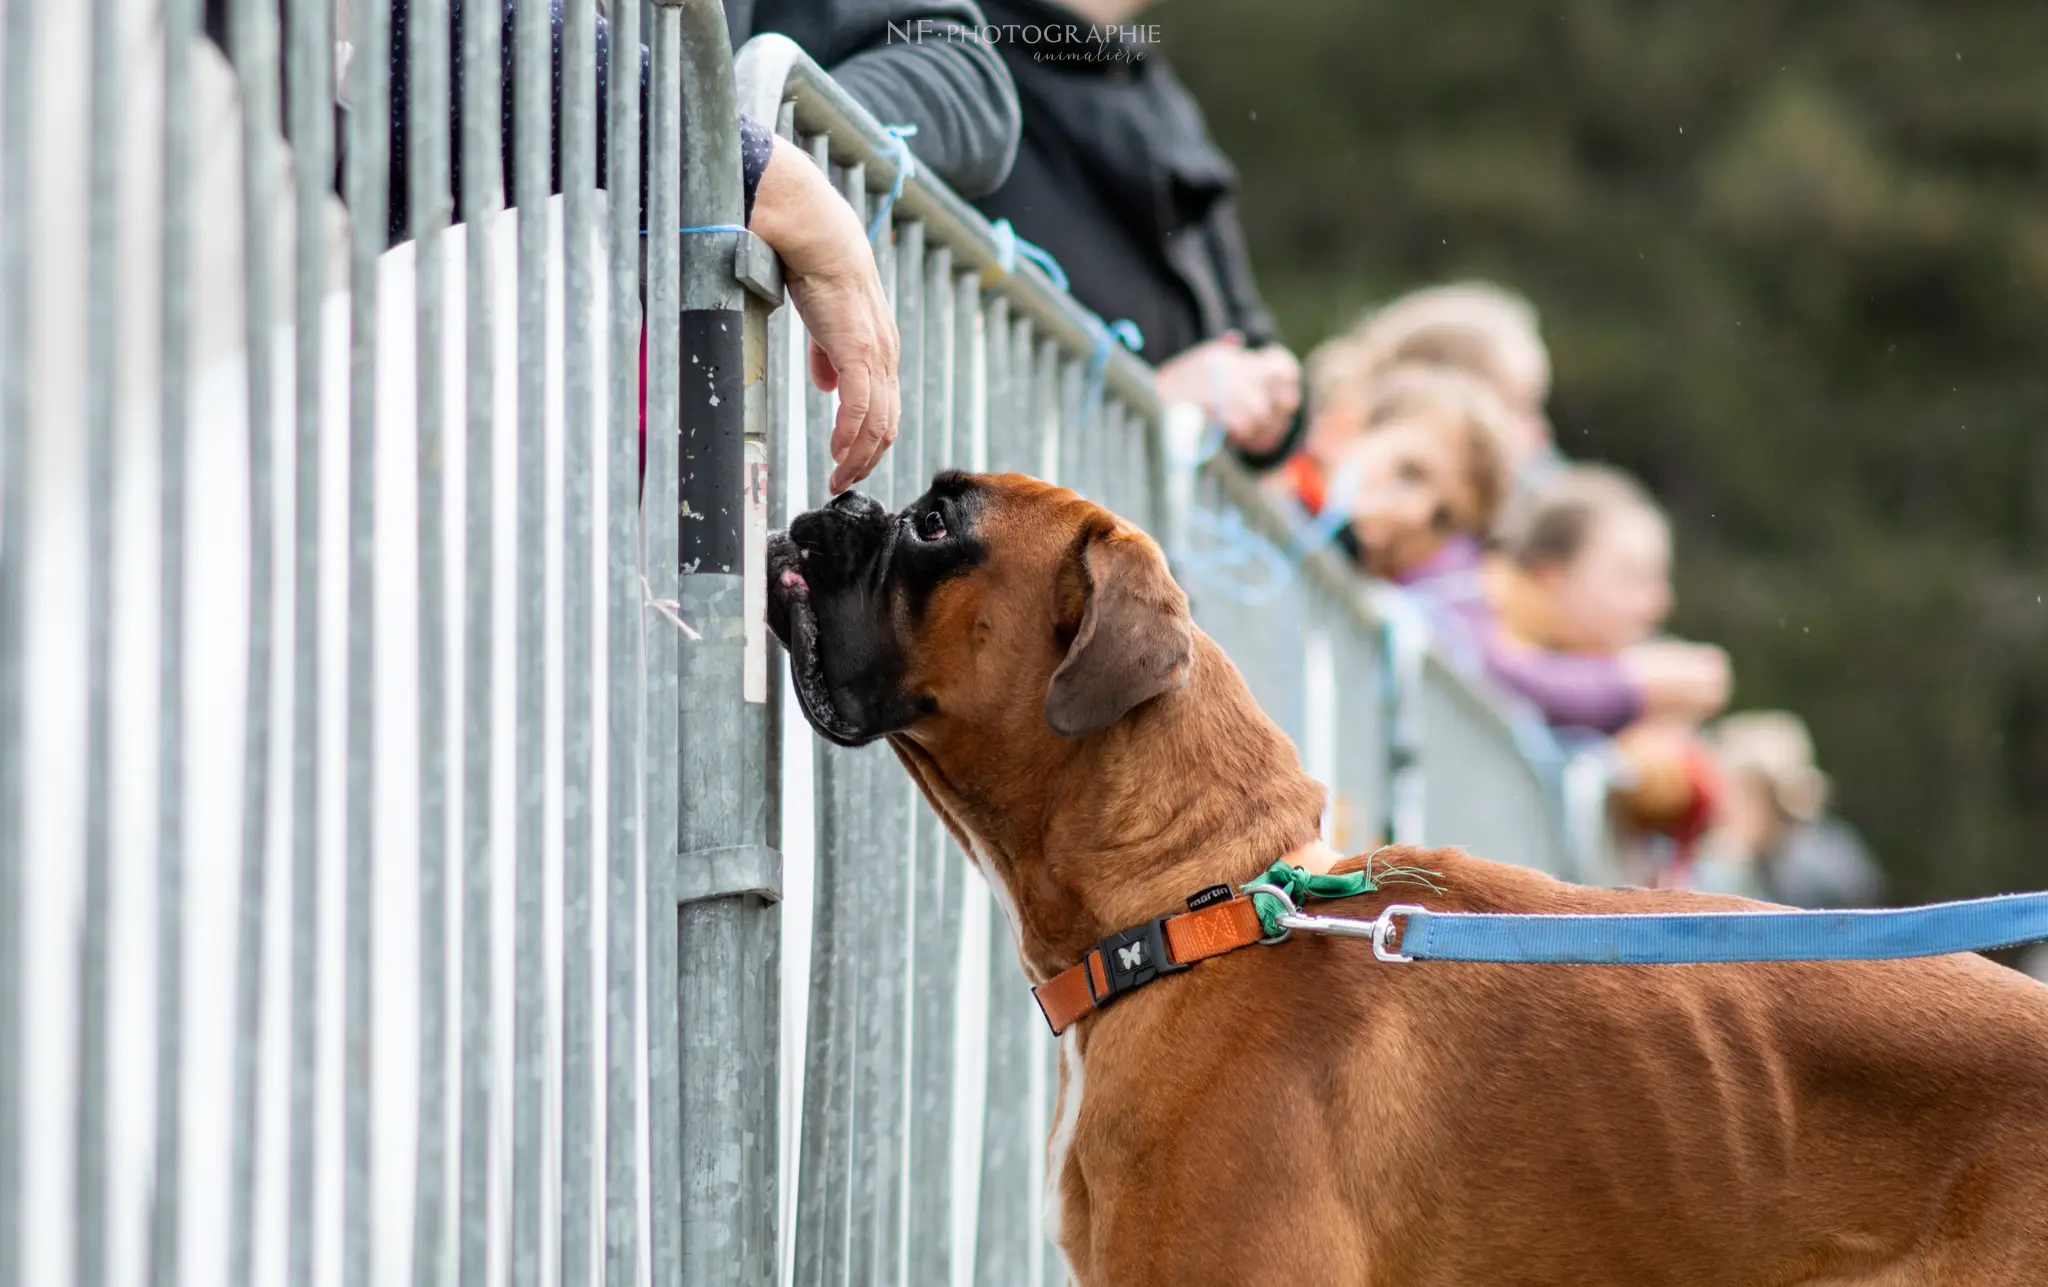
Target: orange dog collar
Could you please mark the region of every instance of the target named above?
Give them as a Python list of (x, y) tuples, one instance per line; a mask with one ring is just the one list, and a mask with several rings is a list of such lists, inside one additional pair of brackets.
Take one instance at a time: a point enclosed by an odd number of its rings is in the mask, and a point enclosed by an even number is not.
[(1166, 975), (1184, 971), (1199, 961), (1260, 942), (1266, 936), (1251, 897), (1235, 896), (1185, 912), (1166, 915), (1107, 936), (1085, 952), (1081, 960), (1032, 991), (1054, 1035), (1126, 993)]

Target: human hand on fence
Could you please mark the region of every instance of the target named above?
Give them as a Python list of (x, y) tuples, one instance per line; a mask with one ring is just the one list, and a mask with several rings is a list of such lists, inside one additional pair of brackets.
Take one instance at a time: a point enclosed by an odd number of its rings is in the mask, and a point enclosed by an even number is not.
[(1211, 415), (1222, 423), (1227, 439), (1238, 449), (1256, 455), (1271, 451), (1283, 439), (1301, 400), (1301, 369), (1295, 356), (1284, 347), (1276, 344), (1248, 350), (1241, 335), (1233, 332), (1195, 346), (1161, 364), (1154, 376), (1162, 402), (1193, 402), (1209, 409)]
[(851, 209), (803, 152), (779, 137), (757, 191), (750, 229), (779, 254), (789, 295), (810, 336), (810, 372), (819, 389), (838, 392), (838, 410), (830, 443), (834, 468), (828, 490), (837, 494), (869, 475), (896, 438), (900, 416), (899, 336), (866, 232)]
[(1713, 716), (1725, 706), (1732, 693), (1732, 668), (1726, 651), (1716, 645), (1657, 638), (1634, 645), (1619, 654), (1623, 670), (1643, 695), (1644, 714), (1697, 724)]

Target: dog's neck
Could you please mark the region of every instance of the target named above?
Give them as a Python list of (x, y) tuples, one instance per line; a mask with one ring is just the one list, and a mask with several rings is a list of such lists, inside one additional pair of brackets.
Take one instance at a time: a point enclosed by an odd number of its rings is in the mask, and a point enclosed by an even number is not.
[(1012, 922), (1025, 972), (1038, 982), (1065, 967), (1105, 934), (1181, 908), (1187, 896), (1214, 884), (1242, 885), (1279, 859), (1317, 844), (1324, 789), (1301, 770), (1294, 748), (1258, 707), (1221, 650), (1198, 632), (1189, 685), (1146, 704), (1103, 733), (1066, 742), (1047, 734), (1031, 741), (1038, 753), (1000, 775), (977, 772), (985, 756), (949, 753), (943, 738), (892, 738), (907, 769), (991, 884)]

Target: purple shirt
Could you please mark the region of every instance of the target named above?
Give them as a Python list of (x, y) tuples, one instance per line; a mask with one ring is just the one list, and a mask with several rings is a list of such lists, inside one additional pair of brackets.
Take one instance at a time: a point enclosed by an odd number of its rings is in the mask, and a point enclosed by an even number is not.
[(1457, 669), (1474, 678), (1483, 673), (1494, 684), (1531, 702), (1551, 726), (1587, 728), (1611, 735), (1634, 722), (1641, 715), (1641, 696), (1613, 654), (1574, 654), (1541, 649), (1507, 638), (1485, 596), (1481, 572), (1481, 546), (1475, 537), (1462, 535), (1451, 538), (1434, 557), (1394, 579), (1420, 606)]

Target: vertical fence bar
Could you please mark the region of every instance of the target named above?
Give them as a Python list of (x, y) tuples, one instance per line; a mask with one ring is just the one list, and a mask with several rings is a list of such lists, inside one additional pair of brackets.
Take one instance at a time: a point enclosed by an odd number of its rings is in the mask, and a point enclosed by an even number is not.
[(389, 7), (359, 1), (351, 6), (353, 45), (345, 185), (351, 216), (347, 671), (344, 1099), (343, 1276), (346, 1282), (369, 1282), (372, 1256), (371, 1179), (372, 1120), (371, 995), (374, 841), (375, 575), (374, 489), (376, 485), (378, 260), (388, 241), (389, 87)]
[[(763, 1097), (766, 1137), (757, 1143), (759, 1163), (754, 1170), (754, 1256), (747, 1271), (752, 1282), (778, 1282), (782, 1261), (783, 1131), (798, 1128), (801, 1116), (784, 1112), (782, 1073), (783, 955), (781, 922), (762, 920), (755, 950), (763, 966), (755, 985), (763, 993), (754, 1011), (759, 1028), (755, 1050), (755, 1093)], [(803, 507), (804, 498), (790, 491), (792, 458), (805, 449), (804, 424), (789, 376), (792, 343), (796, 335), (794, 307), (769, 310), (764, 317), (765, 440), (768, 480), (764, 525), (784, 524)], [(765, 639), (765, 693), (760, 836), (762, 843), (779, 853), (783, 849), (784, 753), (784, 652), (771, 636)], [(794, 139), (794, 104), (782, 103), (775, 132), (785, 139)], [(750, 574), (748, 584), (766, 599), (766, 577)], [(750, 444), (757, 429), (749, 422)]]
[[(865, 752), (874, 775), (875, 825), (867, 884), (872, 892), (867, 961), (873, 983), (861, 993), (868, 1006), (862, 1039), (870, 1132), (874, 1143), (870, 1184), (874, 1195), (869, 1282), (900, 1282), (903, 1268), (907, 1136), (906, 1089), (910, 1035), (909, 991), (910, 945), (906, 929), (913, 921), (911, 873), (913, 869), (915, 788), (879, 744)], [(893, 508), (907, 505), (925, 489), (920, 452), (925, 419), (921, 393), (924, 365), (923, 307), (924, 227), (919, 221), (897, 220), (882, 230), (877, 262), (890, 291), (900, 338), (899, 383), (902, 394), (898, 439), (875, 476)]]
[[(743, 699), (739, 731), (741, 757), (738, 841), (775, 856), (779, 904), (781, 780), (780, 651), (766, 630), (766, 539), (772, 515), (779, 514), (788, 433), (787, 324), (779, 288), (772, 299), (756, 285), (744, 293), (743, 376), (743, 468), (740, 482), (742, 523)], [(737, 986), (742, 1036), (739, 1109), (744, 1117), (740, 1209), (743, 1214), (739, 1276), (746, 1282), (774, 1282), (780, 1265), (780, 1172), (781, 928), (779, 915), (741, 912)], [(785, 104), (777, 120), (761, 122), (786, 138), (793, 116)]]
[(411, 0), (406, 31), (409, 84), (402, 89), (409, 106), (406, 141), (408, 216), (416, 251), (416, 353), (418, 610), (419, 868), (419, 1060), (413, 1254), (413, 1287), (431, 1287), (444, 1281), (446, 1262), (448, 1051), (448, 749), (445, 482), (448, 451), (444, 373), (447, 363), (445, 232), (452, 210), (448, 100), (450, 79), (449, 0)]
[[(680, 1105), (680, 1131), (656, 1146), (681, 1150), (678, 1268), (690, 1283), (741, 1283), (761, 1250), (753, 1246), (758, 1213), (749, 1210), (756, 1150), (772, 1145), (772, 1107), (749, 1074), (751, 997), (760, 996), (758, 973), (746, 963), (747, 948), (760, 939), (772, 877), (764, 870), (738, 884), (721, 873), (721, 854), (763, 853), (751, 840), (745, 765), (763, 762), (764, 723), (745, 699), (749, 648), (763, 647), (760, 623), (747, 614), (746, 577), (766, 572), (750, 565), (745, 536), (745, 319), (732, 235), (691, 236), (683, 260), (681, 382), (682, 509), (688, 513), (677, 542), (657, 546), (672, 569), (680, 556), (679, 600), (702, 635), (681, 653), (679, 715), (689, 734), (677, 754), (682, 797), (674, 846), (676, 884), (669, 885), (667, 933), (677, 936), (674, 1008), (655, 1021), (672, 1029), (660, 1035), (679, 1055), (666, 1075), (681, 1082), (657, 1090)], [(742, 215), (733, 73), (723, 11), (714, 0), (688, 0), (682, 9), (657, 8), (658, 22), (674, 26), (690, 165), (684, 167), (682, 219), (692, 227), (737, 225)], [(657, 141), (657, 165), (668, 164)]]
[[(1026, 1090), (1019, 1115), (1023, 1118), (1026, 1185), (1025, 1280), (1035, 1287), (1058, 1273), (1056, 1256), (1051, 1254), (1045, 1237), (1046, 1139), (1055, 1108), (1058, 1080), (1058, 1057), (1022, 984), (1012, 988), (1004, 1006), (1010, 1022), (1018, 1026)], [(1054, 337), (1039, 338), (1032, 384), (1034, 455), (1047, 463), (1046, 476), (1067, 486), (1075, 480), (1072, 470), (1061, 464), (1072, 455), (1078, 468), (1081, 429), (1077, 419), (1081, 383), (1079, 365), (1062, 353)]]
[(274, 222), (276, 211), (274, 131), (279, 116), (277, 7), (266, 0), (230, 0), (230, 41), (242, 99), (242, 215), (244, 342), (247, 366), (248, 495), (250, 508), (249, 627), (244, 722), (242, 829), (237, 921), (236, 1010), (228, 1268), (228, 1287), (247, 1287), (251, 1280), (259, 1062), (264, 986), (264, 951), (268, 883), (272, 686), (275, 611), (273, 418)]
[(1058, 482), (1099, 503), (1099, 495), (1087, 463), (1091, 447), (1090, 437), (1100, 427), (1084, 418), (1082, 364), (1054, 348), (1055, 382), (1051, 390), (1056, 398), (1051, 418), (1058, 452)]
[(1386, 813), (1381, 830), (1391, 844), (1423, 844), (1428, 793), (1424, 774), (1422, 713), (1423, 705), (1423, 668), (1426, 645), (1417, 625), (1396, 614), (1382, 618), (1380, 639), (1381, 725), (1386, 737), (1384, 752)]
[(292, 933), (290, 1211), (288, 1281), (292, 1287), (312, 1287), (315, 1212), (317, 1001), (320, 992), (317, 773), (321, 713), (318, 693), (319, 463), (328, 207), (333, 179), (333, 14), (324, 0), (304, 0), (286, 10), (288, 127), (295, 167), (295, 393), (293, 635)]
[[(910, 989), (909, 1128), (904, 1169), (907, 1187), (904, 1241), (908, 1283), (944, 1284), (950, 1280), (952, 1086), (961, 878), (959, 862), (937, 817), (914, 797), (911, 907), (912, 981)], [(952, 251), (941, 244), (925, 254), (922, 406), (917, 473), (924, 480), (951, 464), (957, 416), (955, 396), (967, 347), (959, 344)]]
[[(651, 1281), (658, 1287), (670, 1287), (679, 1280), (681, 1123), (678, 1092), (677, 919), (673, 896), (680, 784), (680, 678), (683, 638), (677, 630), (657, 621), (647, 643), (646, 714), (646, 969), (648, 1078), (652, 1220), (650, 1237)], [(642, 569), (653, 601), (679, 603), (678, 577), (680, 226), (680, 139), (682, 14), (670, 4), (652, 8), (647, 236), (647, 386)]]
[(494, 280), (491, 245), (503, 199), (501, 165), (501, 27), (492, 11), (472, 5), (461, 24), (461, 138), (459, 208), (465, 224), (465, 343), (466, 393), (464, 611), (462, 964), (459, 997), (461, 1088), (458, 1272), (463, 1284), (482, 1284), (488, 1271), (494, 1033), (493, 923), (491, 822), (494, 560), (493, 471), (495, 444)]
[[(983, 1139), (981, 1201), (976, 1242), (977, 1264), (975, 1282), (983, 1287), (1022, 1287), (1027, 1281), (1028, 1246), (1041, 1236), (1030, 1220), (1029, 1179), (1032, 1139), (1029, 1103), (1031, 1046), (1030, 1035), (1014, 1014), (1018, 996), (1027, 985), (1019, 964), (1014, 934), (1005, 919), (990, 937), (986, 1103)], [(1006, 915), (999, 909), (993, 914), (1000, 919)]]
[[(826, 1287), (847, 1282), (849, 1207), (851, 1191), (851, 1078), (854, 982), (851, 977), (853, 936), (852, 883), (849, 848), (860, 799), (857, 753), (814, 738), (815, 855), (813, 932), (793, 1281), (800, 1287)], [(829, 451), (835, 398), (813, 387), (806, 390), (805, 423), (813, 428), (808, 474), (811, 504), (820, 505), (828, 498), (832, 463)], [(864, 213), (864, 180), (857, 165), (834, 176), (859, 217)], [(829, 142), (821, 136), (810, 141), (813, 160), (830, 175)]]
[(637, 1181), (640, 1174), (638, 1140), (637, 1001), (641, 939), (639, 906), (643, 811), (646, 650), (644, 594), (639, 575), (642, 420), (642, 357), (640, 149), (627, 142), (640, 138), (640, 5), (614, 6), (609, 54), (605, 183), (608, 190), (611, 324), (609, 340), (608, 449), (605, 454), (607, 631), (606, 935), (605, 1282), (608, 1287), (639, 1287), (642, 1257)]
[[(787, 418), (777, 419), (770, 404), (786, 400), (786, 352), (777, 338), (788, 332), (774, 304), (750, 289), (745, 298), (743, 532), (743, 661), (739, 842), (757, 847), (765, 864), (773, 853), (775, 889), (757, 894), (760, 904), (780, 904), (780, 785), (779, 668), (776, 649), (765, 628), (766, 542), (770, 514), (775, 512), (777, 442), (786, 436)], [(778, 914), (767, 914), (750, 898), (740, 918), (739, 978), (742, 1139), (740, 1279), (749, 1282), (774, 1282), (779, 1266), (781, 928)]]
[[(30, 257), (34, 239), (30, 203), (22, 198), (34, 172), (35, 133), (30, 126), (30, 108), (35, 94), (36, 5), (10, 2), (5, 7), (4, 84), (0, 84), (0, 191), (7, 195), (0, 207), (0, 358), (0, 548), (11, 567), (0, 579), (0, 746), (24, 746), (26, 609), (23, 575), (14, 569), (25, 567), (26, 512), (31, 370), (28, 352)], [(0, 755), (0, 1276), (12, 1282), (20, 1268), (21, 1138), (22, 1028), (22, 841), (26, 783), (20, 753)]]
[(595, 4), (578, 1), (565, 7), (561, 44), (560, 156), (564, 207), (564, 293), (563, 612), (563, 943), (559, 1282), (565, 1287), (594, 1284), (593, 1105), (594, 1067), (592, 872), (594, 773), (593, 637), (594, 633), (592, 472), (603, 446), (594, 412), (595, 339), (590, 323), (594, 290), (592, 241), (597, 229)]
[[(994, 914), (1001, 926), (990, 935), (986, 1098), (984, 1112), (981, 1200), (976, 1239), (976, 1282), (986, 1287), (1022, 1287), (1028, 1280), (1030, 1249), (1040, 1236), (1031, 1219), (1030, 1185), (1032, 1140), (1030, 1102), (1032, 1042), (1016, 1008), (1026, 983), (1018, 959), (1014, 928), (1000, 905)], [(991, 311), (990, 345), (989, 468), (1043, 473), (1038, 402), (1034, 392), (1036, 330), (1027, 318), (1012, 317), (1005, 301), (998, 298)]]
[[(106, 1276), (109, 1072), (107, 1063), (109, 983), (110, 825), (107, 809), (88, 805), (85, 818), (85, 863), (80, 966), (79, 1089), (76, 1125), (75, 1268), (81, 1287), (100, 1287)], [(120, 118), (127, 51), (116, 28), (122, 10), (118, 0), (96, 0), (92, 3), (87, 301), (87, 370), (112, 374), (119, 369), (119, 290)], [(112, 745), (113, 462), (116, 426), (115, 379), (93, 379), (86, 395), (87, 518), (88, 522), (86, 800), (104, 802), (109, 794)]]
[[(875, 995), (872, 982), (853, 991), (850, 1060), (849, 1128), (852, 1136), (846, 1272), (853, 1282), (875, 1282), (879, 1255), (878, 1226), (885, 1201), (879, 1171), (885, 1146), (879, 1133), (883, 1128), (877, 1100), (886, 1054), (875, 1048), (889, 1037), (881, 1015), (885, 1003)], [(893, 809), (887, 790), (881, 747), (869, 746), (852, 752), (849, 761), (845, 824), (842, 833), (851, 912), (850, 955), (841, 965), (872, 981), (879, 971), (878, 923), (890, 905), (880, 881), (880, 866), (888, 860), (886, 822)], [(865, 226), (869, 216), (865, 167), (848, 168), (846, 195)], [(887, 509), (893, 504), (892, 462), (886, 462), (860, 486)], [(893, 307), (893, 243), (885, 237), (874, 246), (877, 268)], [(852, 183), (862, 184), (856, 197)]]
[(190, 65), (198, 27), (195, 0), (165, 0), (163, 11), (163, 138), (160, 486), (158, 589), (160, 618), (159, 651), (157, 948), (155, 1146), (151, 1232), (152, 1287), (176, 1287), (181, 1280), (184, 987), (184, 707), (185, 531), (190, 374), (191, 196)]
[(515, 582), (520, 586), (513, 644), (515, 673), (514, 803), (514, 1048), (511, 1158), (511, 1266), (513, 1287), (539, 1287), (543, 1209), (543, 1103), (546, 1089), (547, 983), (542, 919), (545, 768), (543, 737), (546, 551), (543, 547), (547, 352), (547, 259), (552, 120), (550, 88), (552, 30), (549, 7), (529, 1), (516, 5), (513, 33), (512, 173), (508, 177), (517, 211), (516, 254), (517, 401)]

